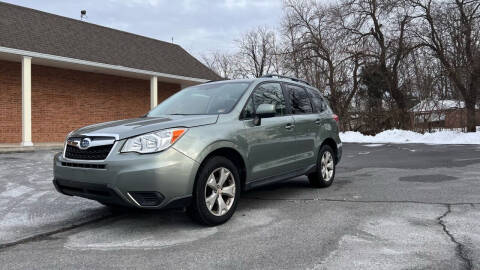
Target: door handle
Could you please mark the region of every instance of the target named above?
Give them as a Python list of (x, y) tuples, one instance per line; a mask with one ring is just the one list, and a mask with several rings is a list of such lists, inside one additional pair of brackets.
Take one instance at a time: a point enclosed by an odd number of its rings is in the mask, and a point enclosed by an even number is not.
[(290, 123), (288, 123), (287, 125), (286, 123), (285, 129), (290, 130), (294, 128), (296, 126)]
[(321, 120), (320, 119), (316, 119), (314, 123), (318, 125), (322, 124), (321, 123)]

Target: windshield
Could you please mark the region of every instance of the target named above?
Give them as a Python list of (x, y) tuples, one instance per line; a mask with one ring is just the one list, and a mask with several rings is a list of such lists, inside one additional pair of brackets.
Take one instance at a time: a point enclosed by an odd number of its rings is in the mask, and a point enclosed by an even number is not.
[(249, 85), (247, 82), (227, 82), (223, 83), (214, 83), (195, 86), (187, 88), (175, 94), (161, 103), (146, 115), (152, 117), (163, 115), (186, 115), (221, 114), (229, 113), (243, 94)]

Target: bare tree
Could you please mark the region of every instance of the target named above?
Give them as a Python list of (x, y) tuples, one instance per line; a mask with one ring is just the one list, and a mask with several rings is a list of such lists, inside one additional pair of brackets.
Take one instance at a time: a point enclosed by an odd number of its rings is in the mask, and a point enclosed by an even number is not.
[(275, 65), (275, 61), (274, 57), (276, 54), (276, 37), (274, 32), (264, 27), (259, 27), (254, 30), (248, 32), (243, 35), (240, 40), (237, 41), (240, 55), (244, 58), (244, 68), (249, 74), (255, 77), (260, 77), (270, 72)]
[(396, 115), (398, 120), (398, 127), (407, 129), (411, 127), (408, 111), (410, 106), (409, 101), (409, 95), (402, 83), (401, 73), (399, 71), (407, 56), (420, 46), (412, 42), (410, 38), (410, 29), (412, 18), (411, 14), (413, 11), (402, 1), (378, 0), (345, 0), (342, 5), (347, 17), (345, 27), (359, 40), (371, 44), (367, 54), (371, 59), (379, 64), (380, 71), (388, 86), (387, 92), (395, 102), (398, 112)]
[(476, 132), (475, 108), (480, 89), (480, 1), (476, 0), (451, 0), (439, 2), (430, 0), (409, 0), (413, 5), (420, 12), (421, 22), (417, 29), (417, 37), (421, 40), (423, 45), (429, 48), (442, 64), (448, 76), (454, 85), (454, 89), (459, 92), (465, 103), (467, 114), (466, 128), (468, 132)]
[(223, 78), (228, 79), (236, 79), (247, 78), (248, 74), (244, 71), (243, 62), (241, 61), (241, 57), (238, 53), (234, 54), (229, 53), (225, 53), (217, 51), (207, 55), (203, 55), (202, 60), (205, 65), (211, 69), (216, 73)]
[(216, 53), (211, 53), (213, 54), (205, 54), (201, 55), (201, 60), (203, 63), (205, 65), (210, 69), (213, 71), (218, 75), (223, 78), (225, 78), (222, 74), (218, 67), (217, 62)]
[(340, 117), (342, 130), (358, 129), (364, 132), (375, 133), (386, 128), (397, 127), (405, 129), (412, 128), (410, 107), (421, 101), (432, 102), (444, 99), (464, 99), (468, 111), (467, 124), (470, 131), (475, 129), (475, 103), (480, 95), (480, 0), (343, 0), (329, 4), (315, 0), (284, 0), (285, 11), (280, 35), (266, 27), (259, 27), (242, 35), (237, 42), (237, 51), (230, 53), (215, 53), (203, 58), (205, 63), (223, 77), (232, 78), (258, 77), (270, 73), (289, 75), (305, 79), (323, 92), (334, 110)]
[(285, 19), (286, 21), (283, 26), (284, 29), (283, 52), (285, 60), (284, 63), (284, 67), (290, 74), (293, 73), (293, 76), (299, 78), (300, 76), (301, 54), (297, 48), (297, 43), (298, 29), (294, 27), (290, 27), (294, 24), (289, 21), (288, 15)]
[(290, 68), (294, 74), (311, 82), (318, 88), (324, 90), (334, 111), (340, 116), (342, 126), (346, 130), (347, 117), (352, 100), (358, 90), (358, 73), (361, 62), (361, 48), (356, 44), (351, 44), (345, 34), (344, 29), (339, 28), (340, 10), (339, 6), (329, 6), (320, 4), (314, 1), (286, 0), (284, 3), (286, 10), (284, 22), (284, 34), (288, 42), (284, 43), (289, 47), (289, 54)]

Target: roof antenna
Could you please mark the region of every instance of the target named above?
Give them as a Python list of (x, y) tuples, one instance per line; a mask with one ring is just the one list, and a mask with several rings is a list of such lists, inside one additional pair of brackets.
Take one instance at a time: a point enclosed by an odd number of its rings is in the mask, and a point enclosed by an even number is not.
[(86, 10), (81, 10), (80, 14), (81, 13), (80, 19), (83, 21), (83, 19), (88, 19), (87, 15), (86, 14)]

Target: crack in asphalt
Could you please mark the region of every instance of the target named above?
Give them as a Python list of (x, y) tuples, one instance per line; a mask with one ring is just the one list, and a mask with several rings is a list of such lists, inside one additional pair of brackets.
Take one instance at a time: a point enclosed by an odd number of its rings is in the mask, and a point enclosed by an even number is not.
[(463, 261), (464, 266), (463, 269), (465, 269), (469, 270), (473, 269), (473, 265), (472, 260), (464, 253), (466, 253), (466, 249), (465, 245), (464, 245), (458, 241), (448, 229), (443, 219), (449, 214), (451, 213), (451, 205), (449, 204), (445, 204), (447, 208), (447, 211), (437, 218), (438, 224), (441, 225), (444, 232), (455, 245), (456, 256)]
[[(276, 201), (312, 201), (335, 202), (364, 203), (407, 203), (431, 205), (442, 205), (447, 207), (447, 211), (437, 218), (438, 224), (442, 226), (443, 231), (456, 246), (455, 249), (457, 257), (462, 260), (464, 267), (462, 268), (469, 270), (473, 269), (473, 264), (466, 254), (466, 246), (455, 239), (455, 238), (448, 229), (443, 219), (449, 214), (451, 213), (451, 205), (469, 205), (475, 208), (475, 205), (480, 204), (480, 202), (467, 202), (453, 203), (431, 202), (427, 202), (407, 200), (392, 201), (384, 200), (358, 200), (336, 199), (305, 198), (271, 198), (249, 197), (243, 197), (243, 199), (251, 200)], [(11, 242), (0, 244), (0, 253), (11, 247), (21, 244), (44, 240), (55, 234), (64, 232), (112, 218), (121, 216), (121, 214), (112, 213), (89, 221), (75, 224), (65, 227), (31, 236)]]
[(369, 201), (361, 200), (323, 199), (310, 198), (298, 199), (275, 198), (246, 197), (242, 198), (243, 199), (257, 200), (288, 201), (313, 201), (336, 202), (344, 202), (375, 203), (411, 203), (415, 204), (436, 205), (441, 205), (446, 207), (448, 210), (436, 219), (439, 225), (441, 225), (443, 231), (449, 238), (451, 242), (455, 244), (455, 254), (463, 263), (463, 269), (469, 270), (473, 269), (473, 263), (471, 259), (466, 255), (467, 247), (463, 244), (458, 241), (448, 229), (443, 219), (452, 212), (450, 208), (454, 205), (469, 205), (474, 207), (480, 203), (474, 202), (447, 203), (435, 202), (407, 201), (409, 200), (399, 201), (391, 201), (373, 200)]
[(11, 247), (21, 244), (38, 241), (46, 239), (52, 235), (64, 232), (78, 228), (84, 226), (92, 224), (111, 218), (118, 217), (118, 214), (112, 214), (108, 215), (102, 216), (96, 219), (90, 220), (85, 222), (75, 223), (69, 226), (60, 228), (55, 230), (49, 231), (34, 235), (30, 236), (14, 241), (0, 244), (0, 253), (5, 250)]

